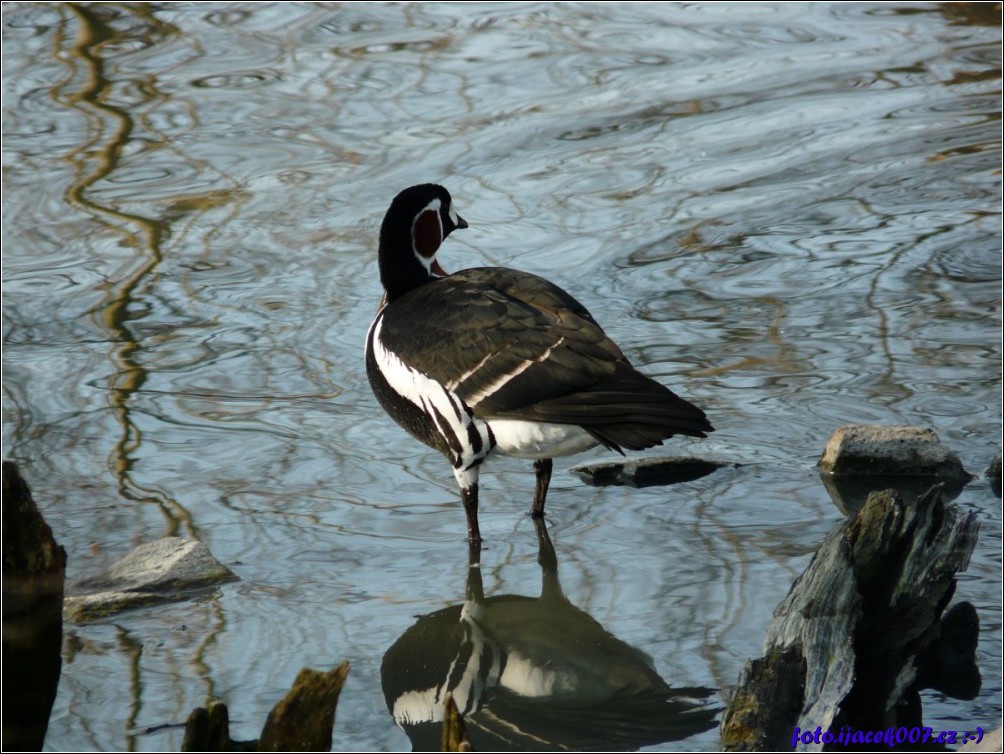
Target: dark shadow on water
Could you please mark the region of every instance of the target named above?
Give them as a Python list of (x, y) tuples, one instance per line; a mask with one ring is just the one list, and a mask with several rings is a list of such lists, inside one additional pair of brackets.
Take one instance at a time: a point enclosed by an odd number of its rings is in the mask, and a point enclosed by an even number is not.
[(382, 684), (388, 709), (411, 740), (414, 750), (439, 750), (445, 696), (450, 691), (464, 717), (473, 750), (629, 750), (668, 741), (681, 740), (714, 728), (719, 710), (707, 701), (715, 690), (701, 687), (671, 688), (654, 669), (646, 654), (616, 638), (585, 612), (571, 604), (562, 593), (557, 574), (557, 556), (542, 521), (536, 521), (542, 579), (541, 596), (501, 595), (485, 598), (477, 548), (471, 548), (464, 602), (420, 617), (385, 654), (381, 668)]
[(935, 479), (923, 476), (895, 475), (878, 475), (874, 476), (856, 475), (836, 475), (820, 470), (819, 476), (827, 492), (839, 510), (847, 516), (856, 515), (863, 507), (870, 494), (885, 489), (895, 489), (908, 501), (914, 500), (929, 490), (934, 481), (940, 481), (942, 485), (942, 498), (948, 503), (960, 495), (969, 480), (951, 479)]

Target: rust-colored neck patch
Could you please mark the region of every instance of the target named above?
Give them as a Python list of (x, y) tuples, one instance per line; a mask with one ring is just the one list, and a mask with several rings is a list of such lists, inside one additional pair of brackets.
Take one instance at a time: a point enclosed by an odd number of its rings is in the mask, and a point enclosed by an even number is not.
[(425, 259), (431, 259), (435, 255), (443, 240), (443, 232), (438, 211), (429, 209), (419, 213), (412, 227), (412, 238), (415, 251)]

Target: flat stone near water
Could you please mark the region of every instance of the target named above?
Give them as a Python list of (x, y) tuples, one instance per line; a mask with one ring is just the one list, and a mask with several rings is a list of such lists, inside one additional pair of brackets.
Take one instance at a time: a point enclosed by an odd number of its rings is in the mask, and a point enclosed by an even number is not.
[(64, 617), (75, 622), (84, 622), (130, 608), (186, 599), (194, 589), (237, 580), (237, 576), (217, 560), (200, 541), (169, 537), (139, 546), (101, 575), (80, 581), (70, 589), (64, 603)]
[(738, 464), (688, 457), (658, 457), (628, 461), (600, 463), (570, 469), (585, 482), (594, 486), (607, 486), (620, 485), (638, 487), (674, 484), (698, 479), (726, 466), (736, 467)]
[(905, 426), (847, 425), (837, 429), (830, 438), (818, 465), (821, 470), (836, 475), (882, 475), (917, 476), (968, 481), (973, 478), (965, 469), (957, 455), (942, 445), (936, 433), (928, 428)]

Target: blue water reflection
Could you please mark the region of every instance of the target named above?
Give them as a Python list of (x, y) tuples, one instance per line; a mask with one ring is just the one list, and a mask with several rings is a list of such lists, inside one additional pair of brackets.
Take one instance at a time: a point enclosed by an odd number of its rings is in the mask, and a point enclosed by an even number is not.
[[(238, 738), (251, 738), (301, 666), (353, 662), (334, 737), (337, 750), (409, 748), (383, 704), (379, 658), (414, 619), (452, 605), (466, 551), (454, 481), (439, 457), (416, 445), (382, 414), (365, 381), (361, 342), (380, 296), (374, 251), (381, 214), (400, 188), (432, 179), (447, 185), (471, 228), (442, 253), (444, 267), (504, 264), (546, 276), (576, 294), (638, 366), (706, 409), (718, 431), (704, 443), (677, 442), (668, 450), (746, 464), (671, 488), (588, 488), (566, 471), (573, 464), (610, 459), (599, 451), (558, 465), (549, 498), (549, 528), (562, 558), (562, 587), (569, 600), (628, 645), (644, 647), (659, 675), (680, 686), (728, 689), (746, 658), (757, 655), (772, 610), (840, 514), (812, 468), (830, 432), (848, 422), (928, 425), (980, 475), (1001, 445), (1000, 21), (993, 4), (518, 4), (10, 4), (4, 5), (3, 448), (19, 465), (69, 558), (70, 579), (95, 573), (143, 541), (170, 534), (198, 536), (243, 579), (205, 601), (140, 611), (71, 630), (48, 749), (178, 749), (177, 723), (211, 694), (229, 703)], [(981, 541), (958, 591), (980, 611), (983, 691), (971, 704), (925, 693), (925, 720), (934, 727), (1000, 724), (1001, 506), (984, 478), (963, 489), (956, 504), (981, 516)], [(480, 524), (487, 541), (486, 594), (524, 594), (539, 578), (526, 465), (502, 463), (486, 471)], [(717, 734), (711, 729), (677, 742), (680, 747), (716, 750)]]

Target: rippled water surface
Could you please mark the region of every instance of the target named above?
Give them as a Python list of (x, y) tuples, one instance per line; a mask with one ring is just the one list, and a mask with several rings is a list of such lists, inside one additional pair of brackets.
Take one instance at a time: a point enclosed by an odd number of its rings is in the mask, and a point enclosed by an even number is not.
[[(198, 537), (242, 579), (196, 601), (131, 612), (67, 631), (61, 684), (46, 743), (48, 749), (178, 749), (187, 712), (214, 696), (230, 705), (234, 738), (251, 738), (300, 668), (353, 663), (336, 722), (335, 750), (411, 748), (386, 708), (380, 674), (384, 655), (420, 617), (459, 605), (469, 587), (463, 517), (449, 464), (402, 433), (381, 411), (365, 380), (361, 343), (380, 295), (375, 256), (379, 222), (394, 193), (415, 182), (442, 181), (472, 227), (451, 237), (441, 256), (447, 269), (498, 263), (545, 275), (576, 293), (639, 366), (704, 408), (719, 431), (705, 441), (673, 441), (668, 450), (746, 464), (672, 487), (586, 487), (568, 468), (610, 458), (600, 450), (557, 462), (547, 519), (565, 596), (617, 641), (642, 651), (668, 687), (713, 689), (708, 708), (718, 707), (746, 657), (758, 655), (771, 612), (841, 515), (812, 468), (829, 434), (845, 422), (929, 425), (980, 477), (955, 502), (980, 517), (982, 538), (957, 594), (979, 608), (982, 693), (969, 703), (924, 692), (925, 723), (936, 728), (995, 727), (1001, 720), (1001, 504), (982, 475), (1001, 443), (1000, 24), (995, 4), (164, 4), (68, 5), (12, 3), (3, 8), (3, 149), (4, 455), (18, 462), (67, 556), (70, 579), (91, 575), (145, 541), (171, 534)], [(540, 597), (542, 574), (528, 508), (534, 479), (528, 462), (500, 461), (481, 476), (484, 595)], [(697, 726), (651, 748), (717, 749), (716, 729)]]

